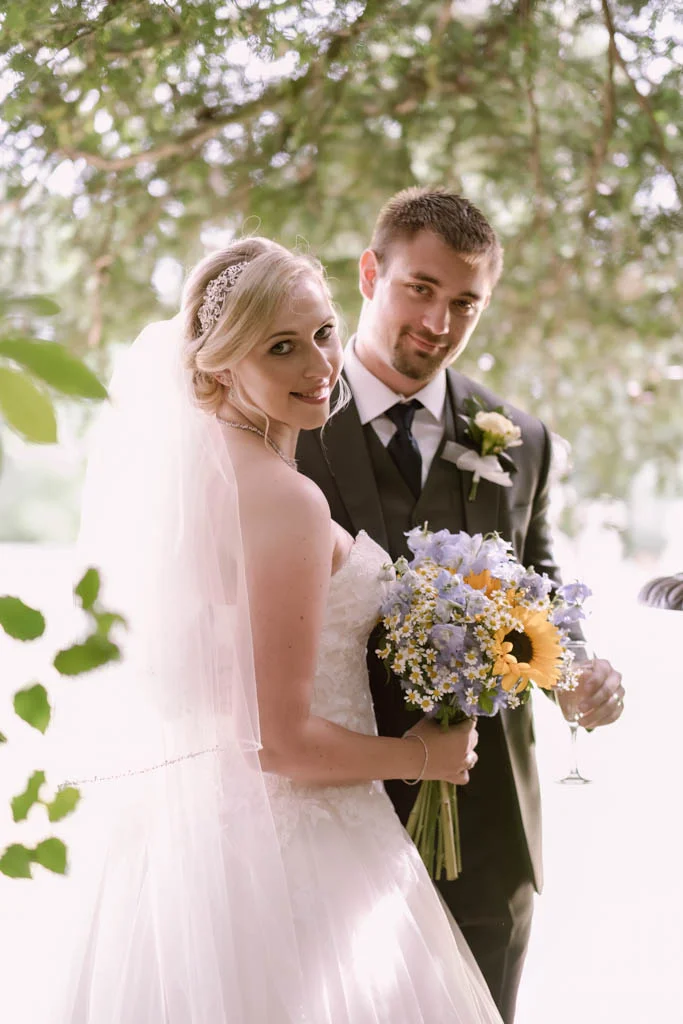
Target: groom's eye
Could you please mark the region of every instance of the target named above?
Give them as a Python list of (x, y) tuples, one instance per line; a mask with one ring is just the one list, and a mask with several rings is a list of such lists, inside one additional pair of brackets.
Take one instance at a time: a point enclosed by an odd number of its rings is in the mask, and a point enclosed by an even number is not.
[(457, 312), (467, 315), (471, 315), (476, 312), (477, 306), (474, 302), (462, 299), (464, 300), (457, 300), (454, 304)]

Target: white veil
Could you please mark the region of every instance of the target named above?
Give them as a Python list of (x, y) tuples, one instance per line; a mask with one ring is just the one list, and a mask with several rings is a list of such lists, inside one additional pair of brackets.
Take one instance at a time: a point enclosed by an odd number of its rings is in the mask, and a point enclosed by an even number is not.
[[(93, 901), (86, 909), (67, 1004), (57, 1018), (70, 1024), (129, 1024), (133, 1021), (204, 1024), (231, 1020), (304, 1021), (301, 975), (287, 885), (258, 756), (259, 726), (236, 481), (220, 424), (191, 401), (189, 375), (182, 363), (183, 333), (181, 316), (146, 328), (126, 353), (111, 382), (111, 402), (96, 427), (85, 490), (80, 549), (87, 562), (101, 569), (104, 605), (125, 615), (130, 627), (122, 637), (123, 660), (78, 683), (79, 731), (70, 741), (62, 777), (80, 784), (85, 800), (74, 816), (81, 839), (74, 842), (70, 881), (78, 892), (80, 872), (94, 876)], [(253, 965), (250, 979), (240, 975), (246, 963)]]

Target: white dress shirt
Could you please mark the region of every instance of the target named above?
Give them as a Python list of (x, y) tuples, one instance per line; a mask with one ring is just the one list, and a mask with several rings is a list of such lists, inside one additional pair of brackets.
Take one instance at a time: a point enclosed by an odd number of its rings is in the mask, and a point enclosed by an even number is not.
[(422, 460), (422, 485), (424, 486), (432, 462), (441, 441), (445, 427), (446, 373), (442, 371), (419, 391), (408, 398), (395, 392), (378, 379), (364, 366), (355, 352), (354, 339), (351, 339), (344, 350), (344, 371), (353, 395), (357, 410), (362, 424), (371, 423), (381, 443), (386, 448), (397, 429), (391, 419), (385, 415), (386, 411), (398, 402), (418, 399), (424, 407), (417, 410), (413, 419), (412, 433), (419, 448)]

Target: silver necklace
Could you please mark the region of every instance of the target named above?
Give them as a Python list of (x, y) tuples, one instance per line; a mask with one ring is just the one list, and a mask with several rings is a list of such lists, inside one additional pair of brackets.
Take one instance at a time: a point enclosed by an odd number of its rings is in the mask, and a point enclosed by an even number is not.
[(241, 423), (234, 421), (229, 421), (217, 416), (218, 422), (226, 426), (238, 429), (252, 432), (262, 437), (275, 453), (291, 468), (297, 470), (297, 465), (296, 460), (290, 459), (274, 441), (263, 431), (254, 425)]

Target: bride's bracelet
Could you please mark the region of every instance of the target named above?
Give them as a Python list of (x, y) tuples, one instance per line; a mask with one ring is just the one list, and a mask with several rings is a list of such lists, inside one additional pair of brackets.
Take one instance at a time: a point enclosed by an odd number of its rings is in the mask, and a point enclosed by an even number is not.
[(428, 763), (429, 754), (427, 745), (423, 738), (418, 733), (408, 733), (402, 738), (416, 739), (421, 743), (424, 749), (424, 760), (421, 771), (417, 778), (411, 781), (404, 779), (400, 780), (407, 785), (413, 786), (423, 781)]

